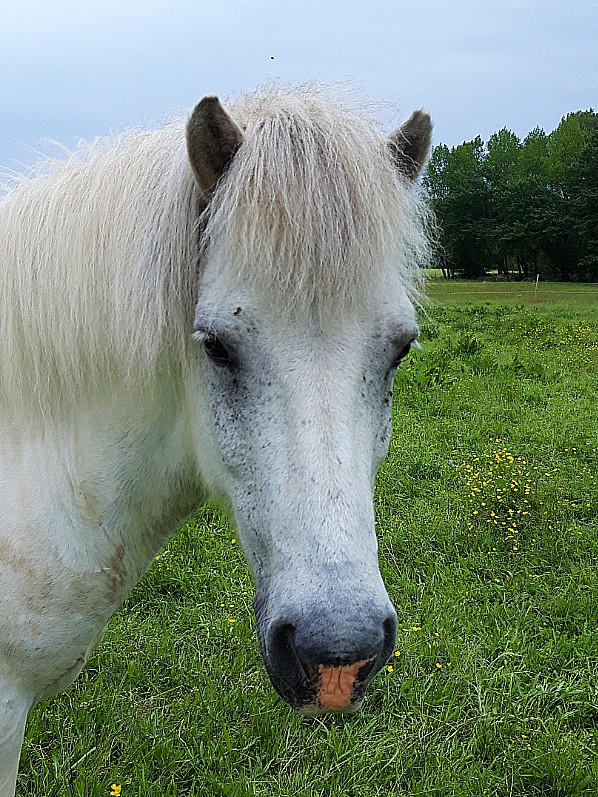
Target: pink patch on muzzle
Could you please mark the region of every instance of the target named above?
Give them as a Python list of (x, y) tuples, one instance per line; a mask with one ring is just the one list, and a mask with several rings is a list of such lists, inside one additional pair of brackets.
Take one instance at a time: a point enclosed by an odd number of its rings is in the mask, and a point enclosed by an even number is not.
[(360, 671), (367, 664), (373, 659), (366, 659), (350, 665), (338, 666), (338, 667), (319, 665), (318, 670), (320, 678), (317, 694), (317, 706), (326, 711), (341, 711), (351, 709), (354, 693), (354, 687)]

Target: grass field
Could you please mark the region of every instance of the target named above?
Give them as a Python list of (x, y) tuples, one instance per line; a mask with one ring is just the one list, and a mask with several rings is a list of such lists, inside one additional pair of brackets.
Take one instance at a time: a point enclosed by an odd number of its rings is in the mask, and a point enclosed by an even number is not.
[(251, 606), (252, 583), (241, 552), (219, 510), (207, 509), (183, 528), (113, 620), (102, 645), (70, 691), (36, 710), (28, 725), (18, 794), (39, 796), (110, 795), (112, 783), (121, 786), (121, 797), (280, 796), (399, 797), (576, 797), (598, 793), (598, 286), (541, 285), (534, 298), (534, 284), (431, 282), (432, 305), (422, 323), (422, 351), (412, 354), (396, 378), (394, 434), (389, 455), (379, 474), (376, 501), (382, 572), (399, 616), (398, 646), (388, 668), (371, 685), (363, 710), (356, 715), (303, 718), (284, 705), (270, 687), (259, 657)]

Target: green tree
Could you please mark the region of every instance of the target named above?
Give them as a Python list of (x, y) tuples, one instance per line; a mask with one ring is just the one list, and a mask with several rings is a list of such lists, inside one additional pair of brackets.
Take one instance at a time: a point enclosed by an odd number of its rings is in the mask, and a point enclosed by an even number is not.
[(491, 250), (493, 263), (500, 274), (509, 274), (511, 260), (517, 259), (521, 239), (525, 232), (524, 225), (518, 213), (520, 186), (518, 175), (518, 169), (521, 152), (521, 142), (515, 134), (504, 128), (491, 136), (487, 145), (483, 162), (483, 170), (490, 196), (490, 223), (488, 227), (488, 244)]
[(431, 198), (443, 235), (444, 250), (442, 264), (447, 275), (461, 274), (469, 279), (482, 275), (488, 263), (489, 253), (487, 241), (488, 206), (489, 196), (482, 170), (483, 144), (479, 137), (452, 149), (442, 144), (434, 149), (424, 177), (424, 186)]
[(598, 281), (598, 114), (591, 110), (570, 114), (563, 118), (557, 129), (548, 135), (538, 127), (521, 140), (505, 127), (491, 136), (486, 147), (479, 137), (454, 148), (440, 145), (434, 149), (424, 179), (424, 185), (431, 199), (442, 233), (442, 248), (439, 254), (439, 263), (446, 276), (479, 277), (492, 268), (501, 273), (529, 277), (539, 272), (546, 279)]

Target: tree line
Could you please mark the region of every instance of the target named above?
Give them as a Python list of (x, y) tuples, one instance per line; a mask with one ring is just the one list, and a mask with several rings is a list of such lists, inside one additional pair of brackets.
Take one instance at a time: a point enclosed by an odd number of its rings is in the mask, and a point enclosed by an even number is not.
[(493, 134), (485, 145), (480, 137), (452, 148), (442, 144), (434, 148), (423, 178), (423, 185), (432, 202), (439, 226), (437, 253), (438, 264), (446, 277), (478, 278), (495, 271), (504, 278), (534, 278), (537, 274), (548, 280), (598, 282), (598, 113), (591, 110), (572, 113), (563, 118), (557, 128), (549, 134), (537, 127), (522, 140), (505, 127)]

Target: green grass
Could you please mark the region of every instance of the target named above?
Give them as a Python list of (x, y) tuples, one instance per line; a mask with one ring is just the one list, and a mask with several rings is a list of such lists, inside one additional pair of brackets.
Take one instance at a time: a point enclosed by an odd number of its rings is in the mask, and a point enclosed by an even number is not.
[(532, 284), (431, 282), (434, 303), (422, 325), (423, 352), (414, 353), (397, 376), (394, 433), (388, 459), (379, 472), (376, 506), (383, 575), (398, 612), (400, 631), (392, 667), (375, 678), (362, 711), (352, 716), (303, 718), (284, 705), (270, 687), (259, 657), (251, 607), (252, 581), (234, 536), (217, 510), (207, 509), (181, 530), (111, 623), (101, 647), (72, 689), (33, 712), (26, 734), (19, 795), (109, 795), (111, 783), (122, 784), (122, 797), (217, 795), (482, 797), (598, 795), (598, 438), (596, 404), (598, 389), (598, 287), (541, 285), (534, 301)]

